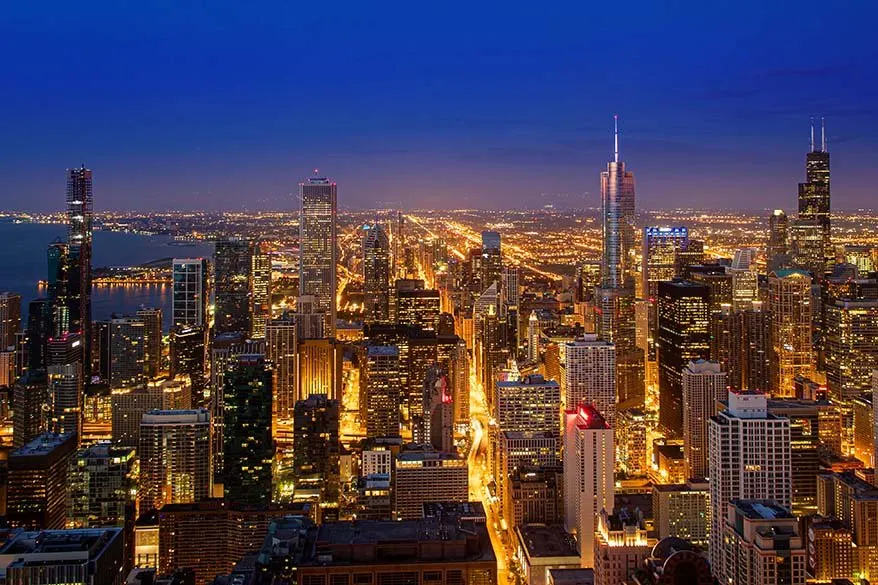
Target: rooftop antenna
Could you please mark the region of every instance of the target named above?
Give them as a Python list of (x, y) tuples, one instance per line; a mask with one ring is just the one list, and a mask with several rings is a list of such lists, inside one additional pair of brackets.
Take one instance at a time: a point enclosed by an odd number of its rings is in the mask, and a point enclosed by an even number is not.
[(618, 120), (618, 115), (614, 115), (614, 160), (617, 164), (619, 161), (619, 143)]
[(825, 117), (821, 116), (821, 152), (827, 152), (826, 140), (825, 127)]
[(810, 119), (810, 152), (814, 152), (815, 150), (814, 135), (815, 131), (814, 126), (814, 118), (813, 115)]

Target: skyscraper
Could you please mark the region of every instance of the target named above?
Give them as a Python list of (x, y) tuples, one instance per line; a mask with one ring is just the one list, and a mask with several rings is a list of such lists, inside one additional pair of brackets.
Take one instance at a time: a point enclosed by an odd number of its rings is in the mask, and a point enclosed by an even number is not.
[(878, 364), (878, 300), (839, 300), (824, 308), (826, 317), (825, 326), (826, 374), (829, 392), (834, 401), (845, 403), (870, 390), (872, 381), (872, 371)]
[(602, 234), (601, 286), (596, 290), (596, 331), (600, 337), (616, 346), (617, 384), (618, 402), (633, 406), (642, 404), (644, 397), (644, 369), (643, 350), (636, 346), (634, 259), (635, 219), (635, 185), (633, 172), (628, 171), (619, 156), (618, 116), (615, 120), (615, 143), (614, 160), (608, 163), (607, 170), (601, 173), (601, 212)]
[(594, 567), (594, 542), (598, 516), (603, 510), (612, 515), (614, 507), (614, 443), (613, 432), (600, 413), (590, 405), (580, 404), (567, 409), (566, 416), (563, 453), (565, 525), (566, 530), (576, 536), (583, 566), (589, 568)]
[(8, 455), (8, 487), (6, 519), (10, 526), (31, 529), (58, 529), (64, 526), (67, 503), (67, 484), (69, 461), (76, 448), (76, 437), (71, 434), (42, 433)]
[(172, 266), (173, 282), (172, 323), (174, 327), (182, 326), (199, 327), (206, 324), (209, 292), (207, 285), (207, 260), (203, 258), (189, 258), (187, 259), (173, 259)]
[(659, 283), (658, 312), (659, 425), (671, 437), (683, 437), (683, 393), (682, 380), (683, 372), (689, 362), (710, 359), (709, 290), (706, 286), (683, 280)]
[(250, 337), (254, 339), (261, 339), (265, 337), (265, 330), (267, 322), (271, 317), (271, 279), (272, 273), (271, 256), (263, 250), (262, 246), (257, 243), (253, 250), (251, 270), (251, 316), (250, 320), (251, 324)]
[(166, 504), (196, 502), (211, 497), (213, 479), (211, 465), (210, 416), (206, 409), (190, 410), (154, 410), (144, 414), (141, 421), (139, 443), (137, 452), (141, 461), (140, 470), (139, 498), (141, 510), (157, 509)]
[(535, 310), (531, 312), (531, 313), (528, 319), (528, 342), (527, 353), (528, 361), (536, 363), (539, 359), (539, 345), (540, 325), (538, 317)]
[(679, 252), (686, 249), (689, 240), (687, 227), (682, 226), (677, 227), (643, 227), (642, 256), (642, 268), (641, 272), (642, 284), (642, 296), (646, 298), (656, 298), (658, 294), (658, 283), (662, 281), (671, 281), (676, 275), (676, 258)]
[(500, 278), (502, 270), (501, 237), (499, 233), (494, 231), (483, 231), (481, 235), (482, 240), (481, 263), (481, 274), (480, 279), (482, 291), (497, 282), (498, 291), (501, 285)]
[(633, 257), (635, 218), (635, 183), (633, 173), (626, 170), (626, 164), (620, 160), (619, 151), (618, 116), (615, 116), (615, 141), (614, 160), (608, 163), (607, 170), (601, 173), (601, 209), (603, 250), (601, 269), (601, 287), (606, 288), (633, 288)]
[(775, 270), (784, 266), (788, 259), (789, 249), (789, 218), (783, 210), (775, 209), (769, 219), (769, 235), (766, 256), (769, 270)]
[(252, 265), (253, 247), (251, 242), (238, 238), (230, 238), (216, 241), (214, 260), (215, 330), (217, 334), (235, 331), (241, 331), (249, 334), (251, 328), (250, 311), (250, 284)]
[(727, 399), (727, 373), (722, 371), (719, 363), (700, 360), (696, 362), (690, 362), (682, 372), (684, 449), (686, 466), (686, 478), (706, 478), (709, 470), (708, 431), (708, 421), (715, 411), (717, 400)]
[(388, 321), (390, 317), (389, 304), (390, 298), (390, 278), (391, 274), (390, 261), (389, 240), (383, 226), (378, 223), (363, 226), (364, 231), (362, 247), (363, 251), (363, 273), (364, 313), (367, 319), (373, 321)]
[(401, 397), (400, 370), (401, 366), (399, 348), (395, 346), (369, 345), (365, 349), (365, 359), (361, 376), (361, 417), (365, 419), (366, 437), (400, 436), (400, 403)]
[(338, 504), (339, 488), (339, 457), (341, 449), (339, 438), (339, 401), (329, 399), (324, 395), (311, 395), (305, 400), (300, 400), (295, 404), (293, 476), (295, 481), (296, 490), (316, 490), (320, 495), (319, 499), (321, 507), (327, 507)]
[(300, 184), (301, 213), (300, 211), (299, 242), (300, 254), (299, 285), (300, 295), (310, 295), (315, 297), (318, 311), (324, 315), (325, 325), (325, 334), (330, 337), (334, 336), (336, 323), (336, 300), (338, 251), (336, 218), (337, 212), (337, 184), (324, 177), (312, 177)]
[(616, 428), (616, 380), (615, 376), (616, 354), (613, 344), (598, 339), (596, 335), (588, 334), (583, 337), (565, 343), (566, 368), (565, 377), (566, 405), (573, 406), (585, 402), (592, 405), (602, 414), (612, 428)]
[(781, 396), (793, 396), (793, 379), (800, 375), (810, 378), (813, 372), (814, 356), (812, 345), (811, 275), (801, 270), (776, 270), (769, 275), (769, 296), (768, 307), (771, 317), (771, 338), (773, 346), (772, 367), (772, 393)]
[[(798, 216), (800, 220), (813, 221), (820, 227), (822, 246), (821, 245), (824, 270), (827, 263), (834, 263), (835, 255), (831, 241), (831, 206), (830, 183), (830, 156), (827, 148), (824, 122), (821, 117), (821, 138), (819, 151), (815, 146), (813, 118), (811, 125), (811, 135), (810, 150), (806, 156), (806, 181), (798, 186)], [(818, 276), (823, 275), (821, 270)]]
[(114, 389), (120, 389), (133, 387), (146, 381), (146, 330), (144, 321), (140, 318), (128, 317), (113, 318), (110, 323), (110, 386)]
[(275, 455), (272, 431), (272, 370), (262, 354), (241, 354), (228, 365), (224, 380), (224, 488), (226, 501), (244, 504), (270, 504), (272, 497), (272, 463)]
[[(67, 241), (71, 264), (75, 268), (70, 272), (67, 291), (70, 304), (69, 330), (81, 333), (85, 356), (91, 356), (91, 331), (92, 248), (93, 228), (93, 196), (92, 171), (83, 166), (78, 169), (67, 169), (67, 213), (68, 235)], [(86, 382), (90, 379), (90, 358), (83, 363)]]
[(290, 318), (282, 318), (269, 321), (265, 331), (265, 344), (266, 358), (273, 364), (273, 376), (274, 410), (277, 422), (286, 427), (291, 427), (297, 396), (296, 364), (297, 354), (296, 322)]
[(4, 351), (15, 347), (15, 336), (21, 329), (21, 295), (13, 292), (5, 292), (0, 295), (0, 351)]
[(146, 307), (141, 306), (136, 312), (136, 316), (144, 322), (144, 369), (145, 373), (148, 378), (156, 378), (162, 370), (162, 346), (163, 324), (163, 310), (160, 308)]
[(68, 478), (67, 524), (75, 528), (88, 528), (92, 527), (124, 525), (128, 517), (134, 514), (134, 493), (137, 485), (136, 471), (137, 467), (135, 450), (129, 447), (114, 446), (110, 443), (98, 443), (88, 447), (84, 447), (76, 452), (71, 461)]
[(711, 565), (716, 569), (723, 567), (725, 547), (724, 533), (727, 505), (732, 498), (759, 499), (773, 499), (789, 511), (792, 499), (792, 475), (789, 419), (775, 416), (768, 412), (767, 395), (756, 392), (730, 392), (728, 409), (712, 417), (709, 422), (709, 463), (711, 515), (710, 547)]

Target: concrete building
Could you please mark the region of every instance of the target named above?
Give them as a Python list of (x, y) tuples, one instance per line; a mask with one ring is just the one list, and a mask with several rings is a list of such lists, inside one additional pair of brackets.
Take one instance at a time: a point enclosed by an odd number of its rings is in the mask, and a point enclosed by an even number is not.
[(411, 520), (421, 517), (423, 504), (430, 502), (468, 502), (469, 486), (467, 460), (454, 453), (447, 453), (432, 451), (411, 451), (400, 453), (395, 463), (395, 473), (394, 510), (398, 519)]
[(714, 568), (723, 567), (723, 540), (725, 536), (725, 523), (728, 515), (727, 504), (733, 498), (751, 500), (770, 499), (789, 511), (792, 501), (792, 481), (790, 435), (790, 420), (768, 413), (767, 395), (754, 392), (729, 392), (729, 409), (711, 417), (709, 440), (710, 449), (709, 464), (711, 510), (711, 523), (710, 544), (711, 564)]
[(654, 543), (648, 539), (643, 517), (639, 510), (622, 509), (616, 514), (608, 514), (605, 510), (600, 513), (595, 543), (594, 557), (595, 585), (617, 585), (625, 582), (632, 573), (641, 566), (652, 550)]
[(657, 538), (662, 539), (672, 537), (680, 538), (706, 550), (709, 543), (712, 510), (708, 483), (691, 481), (683, 484), (655, 484), (652, 489), (652, 502), (653, 522)]
[(566, 412), (563, 459), (564, 479), (565, 528), (576, 537), (584, 568), (594, 567), (594, 538), (598, 516), (603, 509), (612, 514), (614, 503), (614, 448), (613, 431), (597, 410), (589, 405), (583, 404)]
[(61, 583), (80, 584), (121, 585), (124, 581), (125, 552), (122, 528), (102, 528), (96, 529), (51, 530), (20, 532), (0, 548), (0, 573), (4, 578), (3, 582), (9, 585), (55, 585)]
[(68, 493), (67, 489), (69, 462), (76, 448), (76, 436), (72, 434), (43, 433), (25, 445), (11, 452), (8, 459), (8, 483), (6, 519), (11, 526), (24, 528), (29, 530), (40, 529), (59, 529), (64, 527), (67, 509)]
[(723, 519), (723, 538), (717, 541), (720, 550), (721, 565), (712, 565), (714, 574), (720, 580), (738, 585), (804, 585), (806, 581), (806, 547), (798, 521), (786, 508), (771, 500), (755, 500), (734, 498), (726, 504)]
[(121, 526), (133, 518), (137, 486), (135, 449), (115, 446), (110, 443), (99, 443), (78, 450), (71, 458), (67, 484), (67, 526), (75, 528), (90, 528), (106, 526)]
[(516, 555), (521, 565), (525, 583), (529, 585), (546, 585), (549, 571), (555, 569), (571, 569), (580, 567), (580, 557), (577, 551), (575, 539), (559, 525), (527, 524), (515, 528), (516, 543)]
[(726, 400), (728, 391), (727, 374), (723, 372), (719, 363), (700, 360), (696, 362), (690, 362), (683, 371), (682, 379), (683, 397), (683, 416), (685, 467), (685, 478), (705, 478), (708, 473), (708, 422), (715, 412), (717, 400)]
[(615, 346), (607, 341), (598, 339), (597, 335), (587, 335), (564, 344), (565, 358), (565, 404), (569, 409), (583, 402), (593, 405), (599, 412), (603, 413), (611, 427), (615, 428), (617, 399), (616, 392), (616, 359)]
[(793, 381), (796, 376), (812, 377), (815, 360), (812, 343), (812, 324), (813, 310), (811, 300), (811, 275), (801, 270), (776, 270), (769, 275), (768, 310), (771, 315), (771, 337), (773, 348), (772, 394), (778, 396), (793, 396)]

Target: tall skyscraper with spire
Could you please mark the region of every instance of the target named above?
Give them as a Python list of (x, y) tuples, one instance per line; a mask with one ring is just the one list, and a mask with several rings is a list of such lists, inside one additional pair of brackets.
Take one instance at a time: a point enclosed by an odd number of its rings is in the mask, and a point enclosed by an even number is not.
[(634, 176), (620, 159), (619, 146), (618, 116), (614, 116), (614, 158), (607, 166), (607, 170), (601, 173), (601, 211), (602, 233), (601, 284), (596, 290), (596, 330), (602, 339), (614, 344), (616, 348), (616, 385), (618, 403), (633, 407), (642, 404), (644, 399), (644, 367), (643, 350), (637, 347), (635, 331), (635, 303), (634, 256), (635, 226), (635, 185)]
[(802, 222), (812, 222), (819, 225), (822, 238), (822, 257), (829, 265), (835, 260), (831, 242), (831, 207), (830, 184), (830, 156), (827, 148), (825, 128), (825, 121), (821, 117), (820, 140), (819, 150), (815, 144), (815, 130), (813, 118), (811, 122), (811, 129), (810, 150), (806, 156), (806, 181), (798, 185), (798, 220)]
[(299, 273), (300, 285), (300, 295), (309, 295), (315, 298), (318, 312), (324, 314), (325, 324), (324, 330), (326, 336), (333, 337), (335, 333), (336, 317), (336, 294), (338, 250), (337, 241), (337, 184), (324, 177), (315, 176), (300, 184), (300, 198), (301, 202), (299, 236), (300, 240), (300, 269)]
[[(67, 291), (70, 302), (69, 311), (69, 331), (80, 332), (84, 345), (84, 356), (91, 356), (91, 299), (92, 277), (93, 197), (92, 171), (83, 165), (79, 168), (68, 169), (66, 191), (68, 239), (68, 252), (73, 268), (70, 272)], [(90, 375), (90, 359), (85, 359), (85, 379), (88, 380)]]

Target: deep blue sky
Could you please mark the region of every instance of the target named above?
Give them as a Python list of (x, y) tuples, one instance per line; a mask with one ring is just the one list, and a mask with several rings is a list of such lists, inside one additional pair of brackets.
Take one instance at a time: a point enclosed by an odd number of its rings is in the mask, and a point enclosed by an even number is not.
[(0, 49), (4, 65), (0, 96), (0, 208), (47, 210), (62, 206), (64, 168), (84, 162), (94, 169), (97, 209), (293, 209), (295, 184), (315, 166), (338, 181), (342, 206), (535, 206), (550, 202), (596, 206), (599, 173), (612, 153), (612, 113), (622, 116), (622, 155), (637, 175), (639, 208), (697, 205), (703, 207), (794, 208), (796, 184), (803, 177), (809, 115), (826, 115), (833, 161), (833, 203), (836, 208), (876, 207), (878, 178), (878, 7), (874, 1), (810, 0), (543, 2), (229, 2), (111, 2), (7, 2), (0, 17)]

